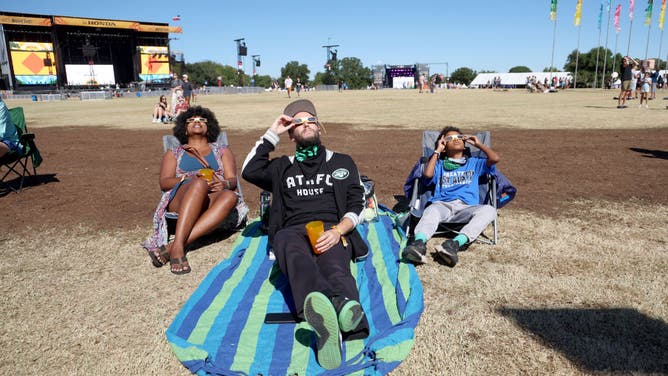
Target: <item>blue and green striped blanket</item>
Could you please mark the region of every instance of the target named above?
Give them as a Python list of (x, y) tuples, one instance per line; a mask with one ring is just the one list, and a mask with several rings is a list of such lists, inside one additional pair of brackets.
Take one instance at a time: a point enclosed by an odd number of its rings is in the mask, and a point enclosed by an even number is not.
[(176, 356), (190, 371), (199, 375), (348, 375), (383, 375), (396, 368), (407, 356), (413, 345), (415, 328), (423, 309), (423, 295), (421, 283), (413, 266), (399, 261), (400, 249), (405, 242), (405, 234), (396, 226), (395, 214), (388, 209), (382, 207), (377, 220), (357, 227), (368, 244), (370, 252), (366, 260), (350, 264), (360, 291), (360, 300), (370, 324), (369, 338), (344, 342), (344, 362), (340, 368), (326, 371), (317, 364), (314, 351), (315, 341), (308, 323), (264, 324), (265, 314), (271, 312), (289, 312), (286, 299), (292, 300), (286, 279), (275, 264), (267, 255), (267, 236), (259, 230), (259, 221), (252, 222), (236, 240), (231, 256), (216, 266), (207, 276), (186, 303), (167, 330), (167, 338)]

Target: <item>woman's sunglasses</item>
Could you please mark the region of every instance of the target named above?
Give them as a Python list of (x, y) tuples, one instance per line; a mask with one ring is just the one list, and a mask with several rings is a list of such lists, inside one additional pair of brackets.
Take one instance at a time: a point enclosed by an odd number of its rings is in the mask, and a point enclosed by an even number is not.
[(202, 117), (195, 117), (191, 118), (188, 118), (186, 121), (186, 123), (195, 123), (193, 122), (207, 123), (208, 121), (206, 118)]

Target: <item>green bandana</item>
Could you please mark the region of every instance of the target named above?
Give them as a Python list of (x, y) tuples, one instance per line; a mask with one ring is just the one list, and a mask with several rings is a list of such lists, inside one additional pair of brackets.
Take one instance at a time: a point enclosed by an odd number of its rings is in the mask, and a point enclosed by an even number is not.
[(297, 147), (297, 148), (295, 152), (295, 157), (297, 161), (302, 162), (307, 159), (314, 157), (315, 157), (318, 151), (318, 145), (311, 145), (313, 146)]
[(449, 171), (454, 170), (462, 166), (465, 162), (465, 160), (464, 159), (464, 163), (459, 163), (448, 158), (447, 158), (443, 160), (443, 163), (444, 169)]

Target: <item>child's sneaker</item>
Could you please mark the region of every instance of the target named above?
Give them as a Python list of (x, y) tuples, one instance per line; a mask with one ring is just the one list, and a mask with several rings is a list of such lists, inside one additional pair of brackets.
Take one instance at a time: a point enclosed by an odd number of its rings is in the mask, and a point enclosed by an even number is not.
[(426, 259), (426, 245), (424, 241), (420, 240), (414, 240), (409, 243), (406, 247), (402, 253), (402, 257), (407, 260), (413, 263), (421, 264), (425, 263)]
[(459, 243), (449, 238), (436, 248), (437, 254), (445, 264), (449, 267), (453, 267), (457, 264), (458, 260), (457, 254), (460, 249)]

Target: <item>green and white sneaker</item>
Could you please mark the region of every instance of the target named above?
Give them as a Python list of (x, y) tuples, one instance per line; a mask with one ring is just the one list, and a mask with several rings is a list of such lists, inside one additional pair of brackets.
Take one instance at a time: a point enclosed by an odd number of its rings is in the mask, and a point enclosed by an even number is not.
[(340, 367), (342, 360), (342, 344), (341, 333), (339, 327), (339, 322), (335, 308), (329, 298), (320, 292), (313, 292), (307, 295), (304, 304), (304, 315), (307, 322), (314, 330), (316, 336), (318, 364), (325, 369), (330, 370)]

